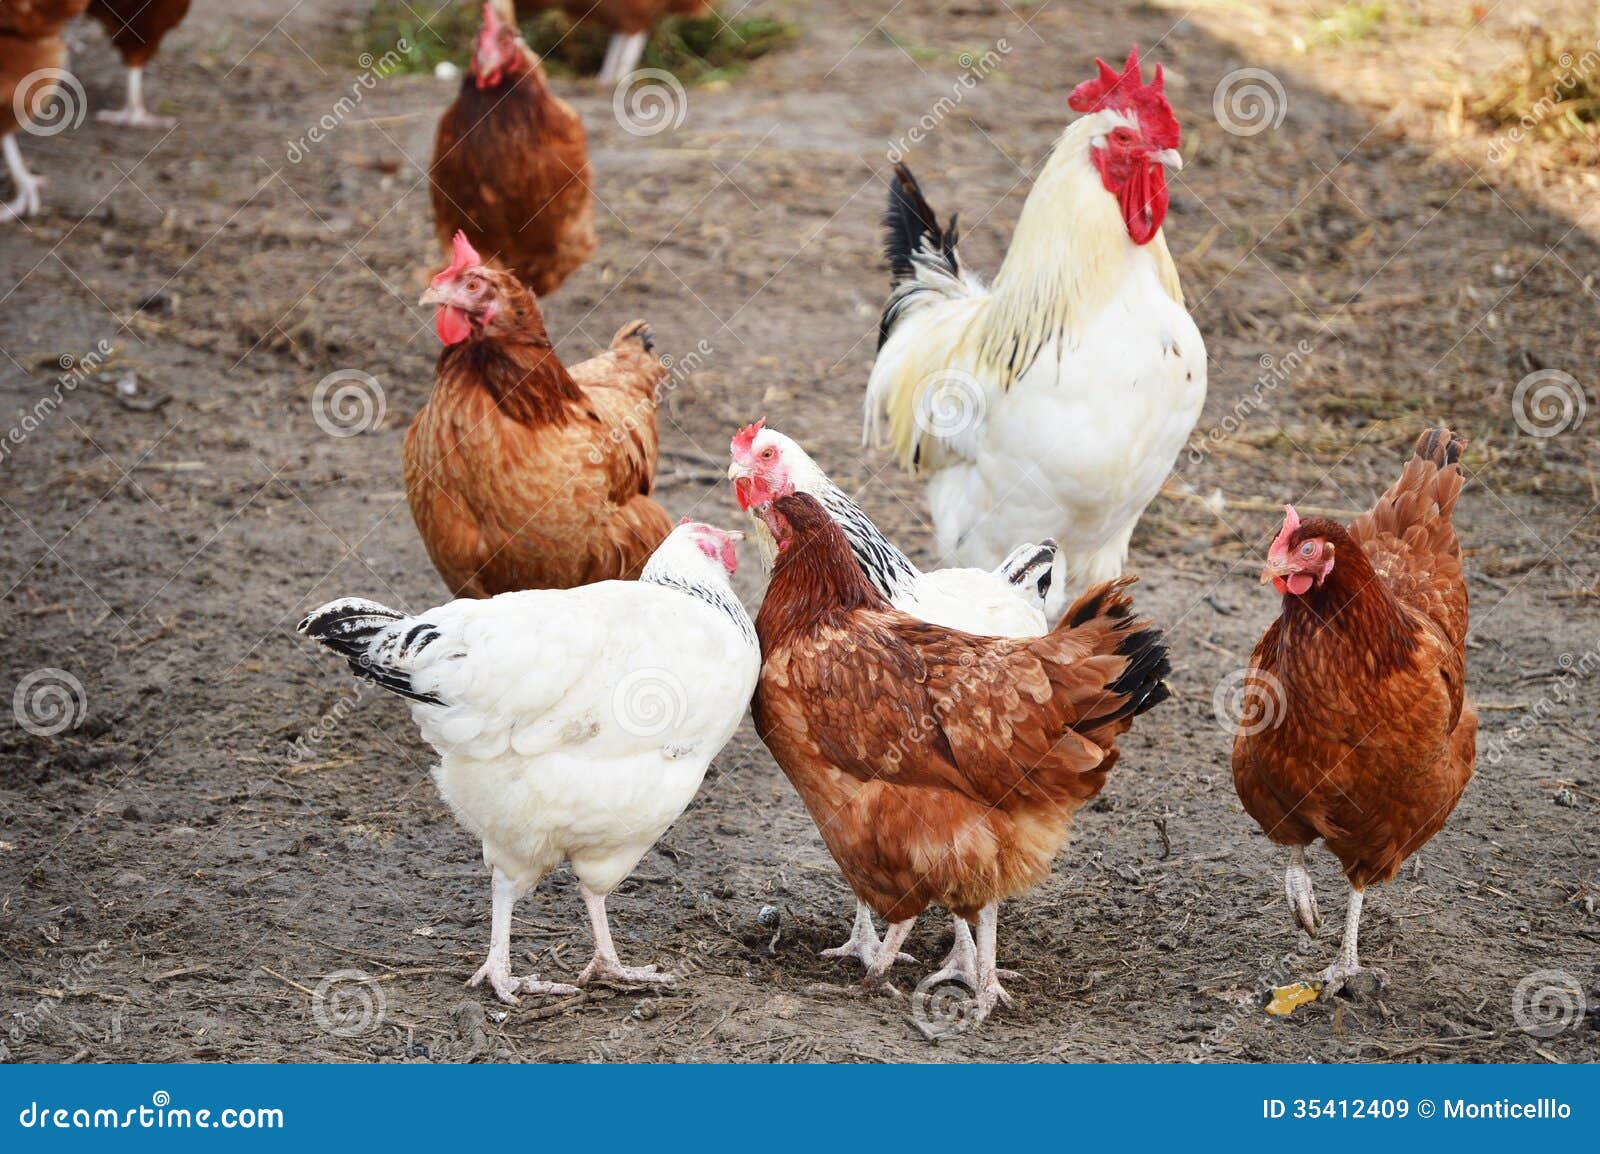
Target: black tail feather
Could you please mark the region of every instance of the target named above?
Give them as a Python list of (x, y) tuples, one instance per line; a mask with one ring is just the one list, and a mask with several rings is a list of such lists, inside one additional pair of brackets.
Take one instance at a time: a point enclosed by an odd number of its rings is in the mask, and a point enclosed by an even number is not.
[(958, 237), (957, 220), (953, 215), (947, 227), (941, 228), (935, 213), (923, 195), (918, 183), (905, 163), (897, 163), (889, 191), (888, 206), (884, 217), (885, 249), (892, 271), (892, 282), (897, 284), (916, 275), (912, 256), (930, 249), (941, 254), (953, 275), (959, 273), (959, 262), (955, 252)]
[(408, 620), (408, 615), (374, 602), (357, 599), (347, 599), (330, 603), (309, 614), (297, 628), (342, 656), (354, 673), (408, 699), (429, 704), (442, 705), (444, 701), (433, 695), (419, 692), (413, 687), (409, 670), (392, 663), (393, 659), (409, 656), (426, 647), (442, 635), (428, 622), (418, 621), (401, 637), (386, 638), (375, 653), (374, 644), (382, 633), (398, 622)]

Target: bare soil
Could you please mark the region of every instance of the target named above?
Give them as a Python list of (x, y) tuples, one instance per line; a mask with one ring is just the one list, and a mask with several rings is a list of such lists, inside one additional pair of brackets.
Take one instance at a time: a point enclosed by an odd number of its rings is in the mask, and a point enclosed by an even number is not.
[[(149, 73), (151, 101), (181, 119), (174, 133), (131, 133), (95, 123), (21, 145), (47, 184), (47, 216), (0, 233), (0, 425), (9, 428), (74, 379), (0, 461), (1, 691), (55, 669), (82, 685), (80, 723), (50, 736), (0, 725), (0, 1043), (14, 1060), (631, 1060), (636, 1061), (1595, 1060), (1600, 1036), (1582, 1017), (1548, 1038), (1523, 1031), (1516, 1001), (1571, 980), (1600, 1005), (1597, 725), (1596, 419), (1541, 438), (1515, 421), (1514, 386), (1536, 369), (1571, 372), (1595, 405), (1597, 174), (1522, 149), (1515, 165), (1489, 162), (1486, 139), (1451, 115), (1452, 93), (1515, 53), (1511, 17), (1441, 2), (1404, 4), (1354, 42), (1293, 43), (1327, 13), (1299, 2), (1199, 9), (1091, 2), (787, 0), (800, 39), (728, 82), (690, 89), (682, 125), (654, 136), (630, 135), (592, 84), (565, 83), (589, 123), (601, 250), (546, 306), (563, 355), (582, 358), (634, 316), (649, 318), (678, 367), (663, 421), (662, 496), (674, 513), (737, 523), (720, 466), (731, 429), (760, 415), (802, 440), (901, 542), (925, 558), (929, 535), (917, 483), (859, 444), (859, 407), (887, 277), (876, 236), (889, 149), (930, 116), (905, 152), (941, 211), (961, 210), (969, 262), (991, 271), (1089, 60), (1138, 43), (1164, 63), (1190, 151), (1167, 229), (1211, 358), (1211, 397), (1193, 448), (1133, 542), (1140, 597), (1175, 645), (1174, 700), (1141, 720), (1102, 798), (1083, 816), (1051, 882), (1002, 911), (1001, 951), (1018, 1005), (932, 1045), (902, 1001), (856, 994), (852, 967), (816, 956), (844, 936), (851, 899), (798, 801), (747, 725), (718, 759), (697, 801), (611, 903), (621, 952), (686, 976), (665, 996), (605, 990), (574, 1000), (507, 1008), (464, 984), (487, 946), (489, 889), (476, 845), (441, 806), (403, 703), (354, 682), (292, 631), (306, 608), (351, 593), (418, 610), (446, 597), (412, 528), (400, 485), (400, 440), (430, 385), (437, 342), (415, 300), (433, 253), (424, 170), (450, 81), (389, 76), (336, 115), (362, 74), (354, 0), (199, 5)], [(1392, 977), (1383, 993), (1266, 1016), (1261, 992), (1327, 965), (1337, 940), (1297, 937), (1282, 899), (1281, 861), (1237, 805), (1215, 699), (1276, 610), (1254, 579), (1281, 500), (1355, 513), (1388, 482), (1422, 424), (1444, 419), (1473, 438), (1460, 517), (1475, 612), (1469, 682), (1483, 712), (1479, 773), (1448, 827), (1367, 905), (1362, 952)], [(560, 874), (522, 902), (514, 933), (519, 965), (570, 978), (590, 949), (574, 882)], [(316, 384), (339, 369), (376, 377), (387, 415), (362, 436), (330, 437), (312, 412)], [(1267, 69), (1282, 89), (1283, 121), (1253, 136), (1225, 132), (1212, 109), (1218, 82), (1243, 67)], [(75, 66), (94, 109), (121, 103), (121, 76), (97, 26), (84, 24)], [(142, 383), (135, 399), (62, 368), (104, 343)], [(929, 915), (912, 938), (908, 988), (948, 947), (947, 920)], [(1325, 915), (1338, 926), (1344, 890), (1329, 856), (1312, 857)], [(957, 79), (989, 50), (1001, 63), (968, 90)], [(322, 143), (291, 149), (326, 114), (338, 117)]]

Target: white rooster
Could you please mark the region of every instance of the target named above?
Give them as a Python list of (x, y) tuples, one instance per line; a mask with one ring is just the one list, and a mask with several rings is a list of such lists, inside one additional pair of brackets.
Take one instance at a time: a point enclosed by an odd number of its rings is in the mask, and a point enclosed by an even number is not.
[[(898, 609), (933, 624), (984, 636), (1017, 637), (1041, 636), (1048, 630), (1044, 610), (1057, 549), (1054, 541), (1018, 546), (996, 570), (952, 568), (923, 572), (883, 534), (856, 502), (834, 484), (809, 455), (791, 438), (765, 426), (764, 420), (741, 429), (732, 439), (729, 473), (741, 508), (748, 512), (799, 491), (815, 498), (843, 531), (857, 563), (872, 585)], [(958, 979), (978, 989), (977, 953), (969, 925), (960, 916), (953, 916), (955, 943), (948, 958), (931, 982)], [(869, 970), (881, 946), (869, 906), (858, 899), (851, 936), (843, 945), (823, 952), (826, 957), (857, 957)], [(770, 569), (778, 548), (765, 522), (752, 513), (754, 537)]]
[(604, 900), (691, 802), (712, 759), (737, 729), (755, 687), (761, 658), (752, 622), (729, 585), (740, 535), (686, 520), (667, 537), (648, 560), (639, 581), (609, 581), (571, 589), (510, 592), (488, 599), (459, 599), (412, 617), (359, 598), (334, 601), (308, 615), (299, 629), (344, 656), (356, 673), (412, 700), (413, 720), (442, 757), (432, 776), (460, 823), (481, 839), (492, 878), (491, 939), (487, 961), (469, 983), (488, 982), (502, 1001), (515, 1003), (517, 993), (576, 993), (575, 986), (511, 975), (510, 924), (514, 902), (563, 860), (570, 860), (592, 923), (596, 952), (576, 981), (671, 982), (656, 966), (624, 967), (611, 938)]
[(1061, 542), (1047, 613), (1052, 619), (1085, 587), (1121, 574), (1134, 526), (1165, 480), (1199, 416), (1206, 394), (1206, 356), (1201, 335), (1183, 305), (1177, 273), (1161, 230), (1168, 204), (1166, 170), (1180, 168), (1179, 125), (1164, 95), (1161, 68), (1145, 86), (1134, 49), (1122, 73), (1098, 60), (1098, 76), (1076, 87), (1067, 103), (1083, 115), (1062, 133), (1022, 209), (1007, 256), (992, 285), (986, 287), (963, 269), (957, 257), (955, 219), (942, 229), (908, 169), (898, 165), (886, 219), (887, 249), (896, 284), (880, 324), (879, 352), (866, 392), (866, 435), (873, 442), (886, 435), (905, 468), (930, 473), (927, 494), (938, 550), (957, 564), (994, 566), (1017, 539), (1049, 535)]

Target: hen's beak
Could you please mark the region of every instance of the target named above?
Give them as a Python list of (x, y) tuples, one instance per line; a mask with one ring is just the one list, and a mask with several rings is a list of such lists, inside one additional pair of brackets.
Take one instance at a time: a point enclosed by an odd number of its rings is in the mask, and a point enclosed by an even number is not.
[(1275, 579), (1288, 577), (1292, 571), (1286, 562), (1269, 560), (1261, 572), (1260, 584), (1264, 585), (1269, 584)]
[(441, 287), (430, 286), (423, 294), (419, 300), (419, 307), (438, 307), (451, 303), (449, 290)]
[(1183, 164), (1182, 158), (1177, 149), (1164, 149), (1150, 154), (1150, 160), (1173, 171), (1181, 171)]

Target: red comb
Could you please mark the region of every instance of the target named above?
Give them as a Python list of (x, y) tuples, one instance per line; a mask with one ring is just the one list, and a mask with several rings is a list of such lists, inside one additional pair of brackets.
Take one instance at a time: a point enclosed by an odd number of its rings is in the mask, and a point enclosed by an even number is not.
[(431, 284), (437, 286), (454, 280), (468, 269), (484, 264), (483, 260), (468, 240), (464, 231), (458, 230), (453, 239), (453, 259), (450, 266), (432, 279)]
[(1287, 559), (1290, 540), (1300, 525), (1300, 517), (1292, 505), (1285, 505), (1285, 518), (1282, 527), (1269, 549), (1269, 560), (1280, 561)]
[(764, 417), (754, 423), (740, 429), (732, 438), (731, 447), (735, 452), (747, 452), (751, 449), (755, 437), (764, 426)]
[(502, 26), (502, 22), (493, 0), (485, 0), (483, 19), (485, 29), (491, 37), (496, 34)]
[(1097, 77), (1079, 84), (1069, 96), (1068, 103), (1073, 110), (1086, 114), (1109, 108), (1133, 114), (1139, 121), (1145, 135), (1161, 148), (1177, 148), (1179, 141), (1179, 124), (1164, 95), (1164, 76), (1160, 64), (1156, 66), (1151, 84), (1143, 83), (1136, 45), (1131, 48), (1124, 70), (1120, 73), (1097, 57)]

